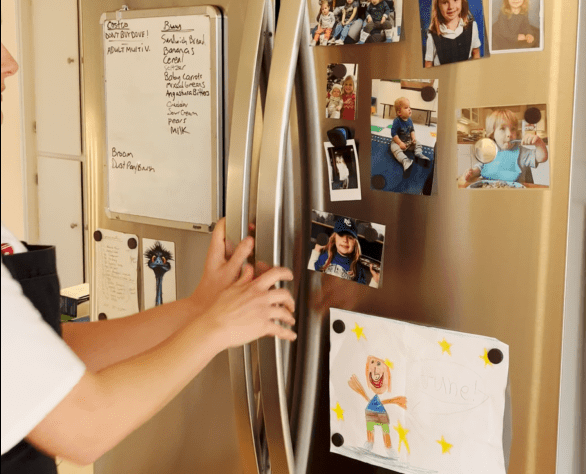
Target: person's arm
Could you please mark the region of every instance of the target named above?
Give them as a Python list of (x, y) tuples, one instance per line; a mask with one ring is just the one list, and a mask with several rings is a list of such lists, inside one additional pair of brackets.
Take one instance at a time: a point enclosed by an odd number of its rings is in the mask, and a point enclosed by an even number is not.
[(428, 32), (426, 42), (426, 51), (424, 60), (424, 64), (425, 68), (433, 67), (433, 63), (435, 55), (435, 45), (431, 33)]
[(341, 22), (344, 27), (346, 24), (346, 11), (345, 7), (342, 11), (342, 15)]
[(472, 51), (471, 58), (476, 59), (480, 58), (480, 48), (482, 44), (479, 36), (477, 23), (474, 20), (473, 24), (472, 47)]
[(274, 321), (294, 325), (294, 320), (290, 312), (294, 310), (294, 302), (289, 292), (283, 289), (271, 289), (278, 280), (292, 280), (292, 272), (283, 268), (273, 268), (253, 281), (253, 268), (248, 264), (238, 280), (221, 292), (217, 301), (204, 315), (191, 321), (182, 329), (148, 351), (95, 373), (88, 370), (73, 389), (25, 438), (41, 450), (53, 456), (59, 456), (81, 464), (91, 463), (113, 447), (162, 408), (184, 388), (216, 354), (229, 347), (235, 347), (260, 337), (271, 335), (294, 341), (296, 334)]
[(347, 23), (351, 23), (354, 19), (356, 16), (358, 8), (356, 7), (354, 7), (353, 11), (350, 17), (347, 22)]
[[(68, 345), (84, 363), (89, 371), (97, 371), (152, 348), (185, 326), (194, 318), (205, 312), (215, 301), (220, 293), (238, 278), (246, 254), (250, 253), (253, 243), (252, 238), (245, 239), (237, 246), (231, 259), (226, 258), (225, 227), (225, 219), (221, 219), (215, 227), (206, 259), (203, 276), (198, 286), (190, 297), (150, 309), (124, 318), (79, 324), (66, 323), (62, 325), (63, 338)], [(125, 334), (124, 338), (120, 338), (119, 334)]]
[(391, 139), (404, 150), (406, 147), (405, 143), (402, 141), (400, 139), (398, 135), (396, 135)]
[(535, 145), (535, 161), (538, 163), (542, 163), (548, 160), (548, 152), (547, 147), (544, 141), (537, 135), (531, 133), (527, 133), (523, 138), (522, 143), (524, 145)]
[(416, 137), (414, 129), (413, 131), (411, 131), (410, 135), (412, 143), (416, 143), (417, 142)]

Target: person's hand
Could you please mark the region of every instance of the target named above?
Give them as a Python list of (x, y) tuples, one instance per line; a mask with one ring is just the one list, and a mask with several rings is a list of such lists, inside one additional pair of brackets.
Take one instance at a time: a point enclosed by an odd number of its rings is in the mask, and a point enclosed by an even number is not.
[(405, 150), (407, 148), (406, 144), (402, 141), (400, 141), (399, 145), (401, 149), (401, 150)]
[(295, 308), (294, 300), (288, 290), (272, 288), (279, 281), (291, 281), (293, 276), (290, 270), (280, 267), (272, 268), (254, 280), (254, 271), (251, 265), (246, 265), (240, 278), (221, 292), (216, 301), (209, 309), (204, 316), (211, 327), (219, 331), (225, 338), (225, 347), (236, 347), (265, 336), (274, 336), (292, 341), (296, 339), (296, 334), (290, 329), (279, 324), (283, 323), (292, 326), (296, 323), (292, 314)]
[(374, 269), (373, 264), (369, 264), (371, 265), (369, 266), (372, 277), (373, 280), (378, 284), (380, 280), (380, 273), (376, 272)]
[(373, 20), (372, 19), (369, 15), (367, 18), (367, 23), (372, 23)]
[(316, 243), (315, 248), (314, 246), (314, 250), (315, 250), (321, 253), (326, 247), (326, 245), (320, 245)]
[(530, 44), (533, 43), (535, 39), (533, 35), (529, 34), (528, 33), (525, 37), (525, 39), (529, 45)]
[(191, 297), (194, 302), (204, 311), (212, 305), (216, 300), (221, 291), (228, 287), (236, 281), (240, 275), (242, 267), (253, 250), (254, 240), (252, 237), (248, 237), (240, 242), (235, 248), (228, 242), (226, 242), (226, 223), (224, 217), (217, 223), (213, 232), (204, 267), (204, 272), (201, 280)]
[(526, 41), (526, 35), (522, 34), (519, 34), (518, 37), (518, 41)]
[(464, 177), (465, 181), (467, 181), (467, 182), (474, 178), (478, 176), (477, 172), (478, 168), (470, 168), (465, 172)]
[(339, 111), (343, 108), (341, 106), (337, 106), (336, 109), (338, 111)]
[(524, 135), (524, 136), (521, 143), (523, 145), (533, 145), (537, 146), (544, 145), (544, 143), (542, 139), (537, 135), (533, 133), (529, 132)]
[(412, 144), (416, 144), (417, 142), (416, 138), (414, 136), (412, 139)]

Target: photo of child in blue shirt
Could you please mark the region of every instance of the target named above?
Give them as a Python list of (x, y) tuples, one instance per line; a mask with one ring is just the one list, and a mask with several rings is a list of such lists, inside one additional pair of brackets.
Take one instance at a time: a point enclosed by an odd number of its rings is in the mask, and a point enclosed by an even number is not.
[(412, 113), (409, 100), (403, 97), (396, 99), (394, 105), (397, 116), (393, 122), (391, 130), (391, 136), (393, 140), (390, 146), (391, 152), (396, 160), (401, 163), (405, 171), (413, 164), (413, 160), (406, 155), (404, 151), (412, 151), (415, 157), (425, 160), (430, 160), (423, 154), (421, 144), (416, 141), (415, 130), (411, 117)]
[(493, 139), (497, 146), (498, 151), (496, 157), (491, 162), (483, 164), (479, 163), (467, 170), (463, 177), (467, 183), (481, 177), (487, 180), (498, 180), (508, 182), (520, 182), (524, 169), (536, 168), (539, 164), (548, 161), (548, 149), (544, 141), (536, 134), (532, 132), (526, 133), (519, 142), (517, 138), (519, 133), (519, 120), (513, 111), (507, 109), (497, 109), (490, 114), (486, 120), (486, 133), (489, 138)]

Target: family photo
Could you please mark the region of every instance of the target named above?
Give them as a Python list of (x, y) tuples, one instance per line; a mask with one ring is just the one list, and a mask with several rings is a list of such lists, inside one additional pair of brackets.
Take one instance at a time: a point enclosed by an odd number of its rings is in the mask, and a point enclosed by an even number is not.
[(458, 173), (457, 187), (475, 189), (501, 189), (548, 188), (550, 182), (548, 134), (547, 125), (547, 108), (545, 104), (533, 104), (461, 109), (457, 111)]
[(372, 81), (371, 116), (371, 188), (379, 190), (411, 194), (431, 195), (435, 162), (435, 148), (437, 137), (438, 79), (395, 79), (391, 80), (375, 79)]
[(373, 43), (389, 43), (401, 41), (403, 0), (310, 0), (308, 3), (310, 19), (310, 44), (324, 46)]

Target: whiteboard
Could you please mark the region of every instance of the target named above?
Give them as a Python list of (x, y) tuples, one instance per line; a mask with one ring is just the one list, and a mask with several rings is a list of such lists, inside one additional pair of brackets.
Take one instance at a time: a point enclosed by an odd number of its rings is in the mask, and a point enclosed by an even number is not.
[(106, 154), (105, 158), (107, 199), (106, 213), (110, 218), (207, 231), (218, 219), (222, 211), (223, 115), (222, 18), (220, 10), (210, 6), (184, 8), (113, 12), (102, 15), (106, 122)]

